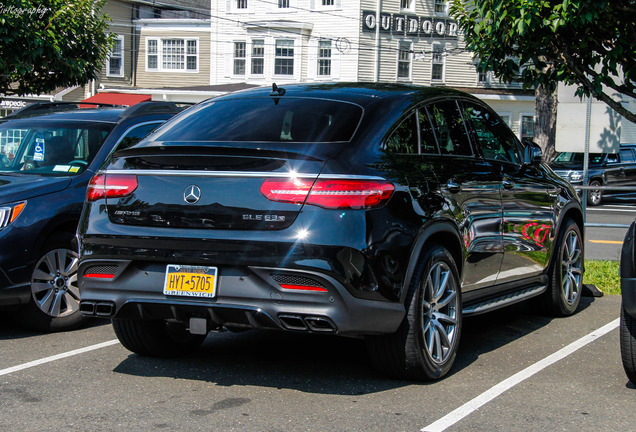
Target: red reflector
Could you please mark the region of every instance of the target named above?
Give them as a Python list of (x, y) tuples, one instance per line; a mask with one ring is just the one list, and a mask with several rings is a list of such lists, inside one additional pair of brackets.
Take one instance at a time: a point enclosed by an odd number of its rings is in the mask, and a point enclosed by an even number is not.
[(97, 174), (90, 180), (87, 190), (87, 201), (91, 202), (105, 198), (114, 198), (123, 197), (131, 194), (138, 187), (137, 176), (133, 175), (117, 174)]
[(319, 179), (312, 185), (312, 180), (302, 179), (285, 180), (273, 179), (266, 179), (261, 188), (261, 192), (264, 196), (273, 201), (315, 205), (325, 208), (336, 209), (352, 208), (357, 209), (367, 209), (381, 206), (385, 204), (391, 196), (395, 187), (389, 182), (381, 180), (328, 179)]
[(312, 286), (296, 285), (284, 284), (279, 285), (284, 289), (295, 290), (311, 291), (324, 292), (328, 292), (328, 290), (322, 287)]
[(109, 279), (114, 278), (115, 275), (113, 274), (102, 274), (92, 273), (83, 274), (85, 278), (100, 278)]

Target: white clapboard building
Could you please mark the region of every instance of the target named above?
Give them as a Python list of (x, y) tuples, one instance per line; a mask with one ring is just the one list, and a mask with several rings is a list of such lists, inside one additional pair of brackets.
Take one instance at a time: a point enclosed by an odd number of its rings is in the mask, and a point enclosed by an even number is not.
[(212, 0), (210, 16), (211, 26), (210, 85), (241, 83), (260, 85), (331, 81), (400, 82), (431, 86), (447, 86), (467, 91), (485, 100), (506, 120), (520, 137), (532, 137), (534, 120), (534, 97), (532, 92), (523, 91), (519, 85), (506, 85), (492, 79), (491, 74), (481, 74), (476, 71), (473, 55), (465, 49), (457, 24), (448, 14), (447, 2), (438, 0)]

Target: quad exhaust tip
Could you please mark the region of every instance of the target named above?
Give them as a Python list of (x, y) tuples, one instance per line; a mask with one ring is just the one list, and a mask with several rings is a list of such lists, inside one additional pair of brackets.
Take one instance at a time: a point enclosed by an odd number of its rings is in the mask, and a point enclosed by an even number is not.
[(114, 303), (110, 302), (103, 302), (85, 301), (81, 301), (80, 304), (80, 311), (84, 316), (103, 317), (109, 318), (114, 316), (115, 312), (115, 307)]
[(305, 316), (289, 314), (279, 314), (279, 318), (282, 325), (285, 329), (295, 331), (305, 331), (325, 333), (333, 333), (337, 331), (337, 329), (335, 325), (329, 318), (317, 316)]

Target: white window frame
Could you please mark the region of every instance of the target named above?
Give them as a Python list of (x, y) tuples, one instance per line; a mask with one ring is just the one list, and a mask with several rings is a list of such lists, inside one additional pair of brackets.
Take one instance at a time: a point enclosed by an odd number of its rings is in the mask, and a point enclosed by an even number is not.
[[(248, 59), (247, 72), (249, 76), (256, 77), (264, 77), (265, 73), (266, 45), (266, 37), (256, 37), (251, 40), (248, 49)], [(262, 73), (258, 74), (253, 72), (253, 61), (256, 59), (262, 59)], [(263, 42), (260, 44), (262, 52), (260, 55), (256, 56), (254, 54), (255, 41), (259, 41)]]
[[(477, 83), (481, 85), (488, 85), (492, 84), (492, 71), (488, 71), (484, 72), (477, 71)], [(480, 78), (482, 75), (482, 73), (485, 79), (481, 80)]]
[[(179, 73), (198, 73), (200, 65), (200, 43), (198, 37), (145, 37), (146, 51), (146, 72)], [(168, 40), (182, 40), (183, 42), (184, 54), (183, 69), (169, 69), (163, 67), (164, 60), (163, 47), (164, 41)], [(152, 54), (148, 52), (149, 41), (157, 41), (157, 52)], [(196, 58), (196, 69), (188, 69), (188, 58), (193, 56)], [(157, 56), (157, 67), (153, 68), (149, 67), (149, 56)], [(192, 54), (188, 52), (188, 46), (191, 41), (196, 41), (196, 53)]]
[(523, 123), (524, 117), (532, 117), (533, 119), (533, 139), (535, 135), (534, 133), (536, 130), (536, 113), (532, 112), (522, 112), (520, 113), (519, 114), (519, 125), (518, 136), (520, 140), (524, 139), (522, 135), (523, 133)]
[[(445, 45), (440, 43), (433, 43), (431, 51), (431, 76), (430, 78), (431, 84), (440, 83), (445, 83), (446, 66), (446, 62)], [(442, 75), (441, 79), (434, 79), (433, 74), (434, 66), (441, 63), (442, 67)], [(436, 48), (441, 48), (440, 55), (441, 53), (441, 62), (436, 62), (435, 59)]]
[[(244, 76), (247, 74), (248, 60), (248, 55), (247, 57), (248, 49), (248, 45), (246, 41), (233, 41), (232, 68), (232, 76)], [(237, 73), (236, 71), (237, 65), (237, 61), (243, 61), (243, 73)], [(237, 57), (237, 44), (243, 44), (243, 48), (242, 57)]]
[[(227, 0), (226, 6), (228, 14), (229, 13), (241, 14), (246, 13), (254, 13), (254, 4), (256, 0)], [(247, 6), (244, 8), (239, 8), (239, 2), (244, 4)]]
[[(340, 76), (340, 68), (341, 54), (338, 50), (335, 39), (327, 38), (311, 38), (308, 42), (307, 49), (308, 55), (306, 77), (307, 81), (323, 81), (338, 80)], [(330, 71), (330, 75), (319, 75), (320, 61), (320, 41), (331, 41)]]
[[(396, 71), (396, 79), (399, 81), (412, 81), (413, 67), (413, 49), (414, 43), (410, 40), (398, 40), (397, 58)], [(408, 76), (405, 77), (399, 76), (400, 72), (400, 63), (405, 63), (403, 62), (408, 62)], [(401, 57), (403, 51), (408, 51), (406, 60)], [(403, 50), (401, 46), (408, 44), (408, 50)]]
[(400, 12), (415, 12), (415, 0), (400, 0)]
[[(298, 55), (299, 47), (298, 47), (295, 39), (280, 37), (274, 39), (273, 65), (272, 76), (278, 78), (288, 78), (297, 79), (298, 68), (300, 67), (298, 60)], [(293, 52), (293, 57), (277, 57), (276, 55), (277, 43), (280, 41), (290, 41), (294, 44), (292, 46)], [(293, 62), (292, 65), (293, 70), (292, 74), (276, 74), (276, 61), (278, 58), (285, 59), (291, 58)]]
[[(160, 43), (159, 38), (145, 38), (146, 48), (146, 71), (159, 71), (160, 59), (160, 47), (159, 49)], [(151, 56), (156, 57), (156, 67), (150, 67), (149, 60)], [(156, 52), (150, 53), (149, 48), (150, 42), (155, 42)]]
[[(333, 77), (334, 54), (335, 45), (333, 40), (329, 39), (319, 39), (317, 49), (316, 74), (316, 79), (325, 79)], [(329, 53), (329, 57), (321, 57), (321, 44), (324, 42), (330, 42)], [(321, 60), (329, 60), (329, 74), (321, 74)]]
[[(433, 11), (435, 16), (448, 16), (448, 12), (449, 8), (448, 1), (442, 0), (433, 0)], [(443, 7), (443, 11), (437, 11), (436, 8), (438, 5)]]
[[(342, 10), (342, 0), (310, 0), (310, 10)], [(323, 2), (332, 3), (330, 4), (323, 4)]]
[(106, 75), (109, 77), (124, 77), (124, 51), (125, 53), (124, 44), (124, 35), (116, 35), (116, 40), (120, 42), (120, 50), (119, 54), (120, 62), (120, 70), (118, 73), (114, 73), (110, 67), (110, 59), (116, 53), (112, 52), (110, 53), (106, 62)]

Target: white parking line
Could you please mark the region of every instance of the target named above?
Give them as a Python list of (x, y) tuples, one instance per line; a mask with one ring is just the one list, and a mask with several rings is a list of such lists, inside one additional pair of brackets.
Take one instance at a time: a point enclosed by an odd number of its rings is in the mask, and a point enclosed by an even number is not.
[(0, 370), (0, 376), (6, 375), (15, 372), (40, 365), (50, 362), (69, 357), (81, 354), (117, 344), (120, 342), (116, 339), (110, 341), (63, 353), (33, 361), (12, 367)]
[(475, 411), (511, 388), (537, 373), (608, 333), (619, 326), (619, 318), (598, 329), (545, 358), (492, 387), (483, 393), (435, 422), (421, 429), (421, 432), (440, 432), (455, 424)]

